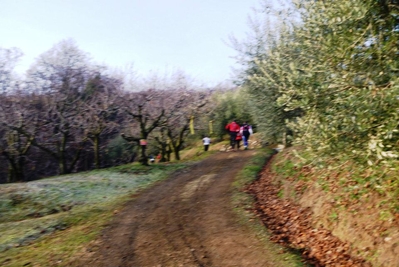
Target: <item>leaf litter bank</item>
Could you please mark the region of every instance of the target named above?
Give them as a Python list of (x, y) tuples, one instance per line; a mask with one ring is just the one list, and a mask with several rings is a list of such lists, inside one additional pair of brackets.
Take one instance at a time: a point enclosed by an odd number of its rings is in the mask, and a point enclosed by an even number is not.
[(254, 196), (256, 201), (254, 209), (266, 227), (273, 232), (272, 240), (283, 245), (302, 251), (303, 257), (316, 266), (371, 267), (371, 264), (362, 259), (351, 256), (350, 244), (341, 241), (326, 229), (320, 228), (314, 228), (312, 225), (312, 215), (309, 208), (304, 208), (287, 199), (280, 198), (279, 193), (282, 189), (273, 180), (273, 174), (270, 170), (270, 160), (260, 174), (259, 179), (247, 187), (246, 191)]

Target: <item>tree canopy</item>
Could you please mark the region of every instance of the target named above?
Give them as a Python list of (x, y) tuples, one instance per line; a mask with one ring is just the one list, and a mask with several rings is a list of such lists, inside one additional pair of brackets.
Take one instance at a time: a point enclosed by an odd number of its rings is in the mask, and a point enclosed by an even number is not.
[(388, 164), (398, 157), (398, 110), (399, 106), (398, 67), (398, 1), (367, 1), (361, 0), (343, 1), (293, 1), (291, 8), (294, 19), (290, 20), (276, 13), (264, 2), (261, 15), (275, 15), (275, 19), (280, 22), (277, 32), (270, 30), (266, 19), (253, 26), (254, 38), (244, 41), (241, 45), (239, 53), (247, 53), (240, 59), (244, 66), (241, 76), (241, 82), (248, 90), (254, 109), (255, 118), (261, 132), (271, 140), (281, 142), (284, 136), (291, 135), (290, 143), (305, 147), (312, 156), (312, 160), (322, 162), (324, 158), (346, 156), (372, 165), (380, 163)]

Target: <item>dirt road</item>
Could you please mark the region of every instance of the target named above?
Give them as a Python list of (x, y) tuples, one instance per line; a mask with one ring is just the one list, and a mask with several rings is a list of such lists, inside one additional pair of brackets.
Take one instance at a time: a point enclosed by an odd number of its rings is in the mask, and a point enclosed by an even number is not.
[(237, 222), (237, 218), (231, 207), (231, 184), (235, 176), (255, 152), (249, 151), (225, 152), (218, 153), (184, 171), (179, 172), (169, 179), (142, 193), (128, 204), (115, 218), (95, 246), (91, 248), (92, 252), (81, 258), (78, 266), (105, 266), (120, 267), (133, 266), (137, 267), (156, 266), (182, 266), (186, 267), (195, 266), (236, 266), (267, 267), (288, 266), (287, 262), (283, 263), (258, 239), (244, 227)]

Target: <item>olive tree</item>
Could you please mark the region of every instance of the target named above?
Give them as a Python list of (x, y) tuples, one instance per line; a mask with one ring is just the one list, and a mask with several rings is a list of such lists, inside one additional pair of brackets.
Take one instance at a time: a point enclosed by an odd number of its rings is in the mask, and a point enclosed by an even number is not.
[(398, 63), (397, 58), (398, 24), (396, 14), (399, 4), (395, 1), (337, 1), (333, 3), (328, 1), (294, 1), (300, 20), (281, 28), (280, 32), (272, 41), (268, 42), (260, 56), (254, 55), (248, 61), (244, 83), (248, 86), (248, 92), (252, 94), (259, 119), (264, 111), (265, 119), (277, 117), (273, 125), (287, 127), (294, 132), (294, 143), (305, 147), (313, 159), (322, 162), (326, 156), (339, 158), (343, 155), (371, 164), (386, 162), (399, 156), (394, 146), (398, 141), (397, 128), (398, 93), (397, 80)]
[(268, 1), (262, 1), (260, 7), (255, 9), (249, 21), (250, 32), (245, 40), (239, 40), (232, 38), (231, 43), (238, 53), (236, 57), (237, 62), (244, 67), (236, 70), (237, 74), (236, 82), (240, 87), (240, 94), (244, 100), (245, 109), (249, 114), (262, 138), (269, 142), (282, 142), (286, 143), (291, 141), (286, 138), (289, 133), (292, 137), (292, 131), (287, 125), (287, 120), (300, 114), (299, 110), (291, 111), (286, 112), (284, 105), (278, 105), (277, 100), (281, 95), (284, 88), (288, 81), (287, 73), (281, 73), (281, 71), (290, 71), (288, 67), (294, 55), (289, 50), (281, 47), (289, 48), (293, 38), (292, 34), (298, 21), (298, 14), (297, 10), (290, 1), (286, 1), (280, 0), (278, 6)]

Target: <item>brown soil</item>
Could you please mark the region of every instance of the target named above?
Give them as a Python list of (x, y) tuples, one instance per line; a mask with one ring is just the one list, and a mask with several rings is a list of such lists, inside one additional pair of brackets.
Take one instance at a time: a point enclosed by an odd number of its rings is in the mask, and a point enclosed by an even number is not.
[(253, 230), (240, 223), (231, 205), (231, 185), (235, 177), (255, 152), (249, 150), (233, 152), (219, 152), (183, 171), (178, 172), (171, 178), (140, 194), (118, 213), (99, 239), (88, 247), (74, 266), (132, 266), (139, 267), (152, 266), (182, 266), (186, 267), (195, 266), (238, 266), (265, 267), (292, 266), (269, 248), (256, 235)]

